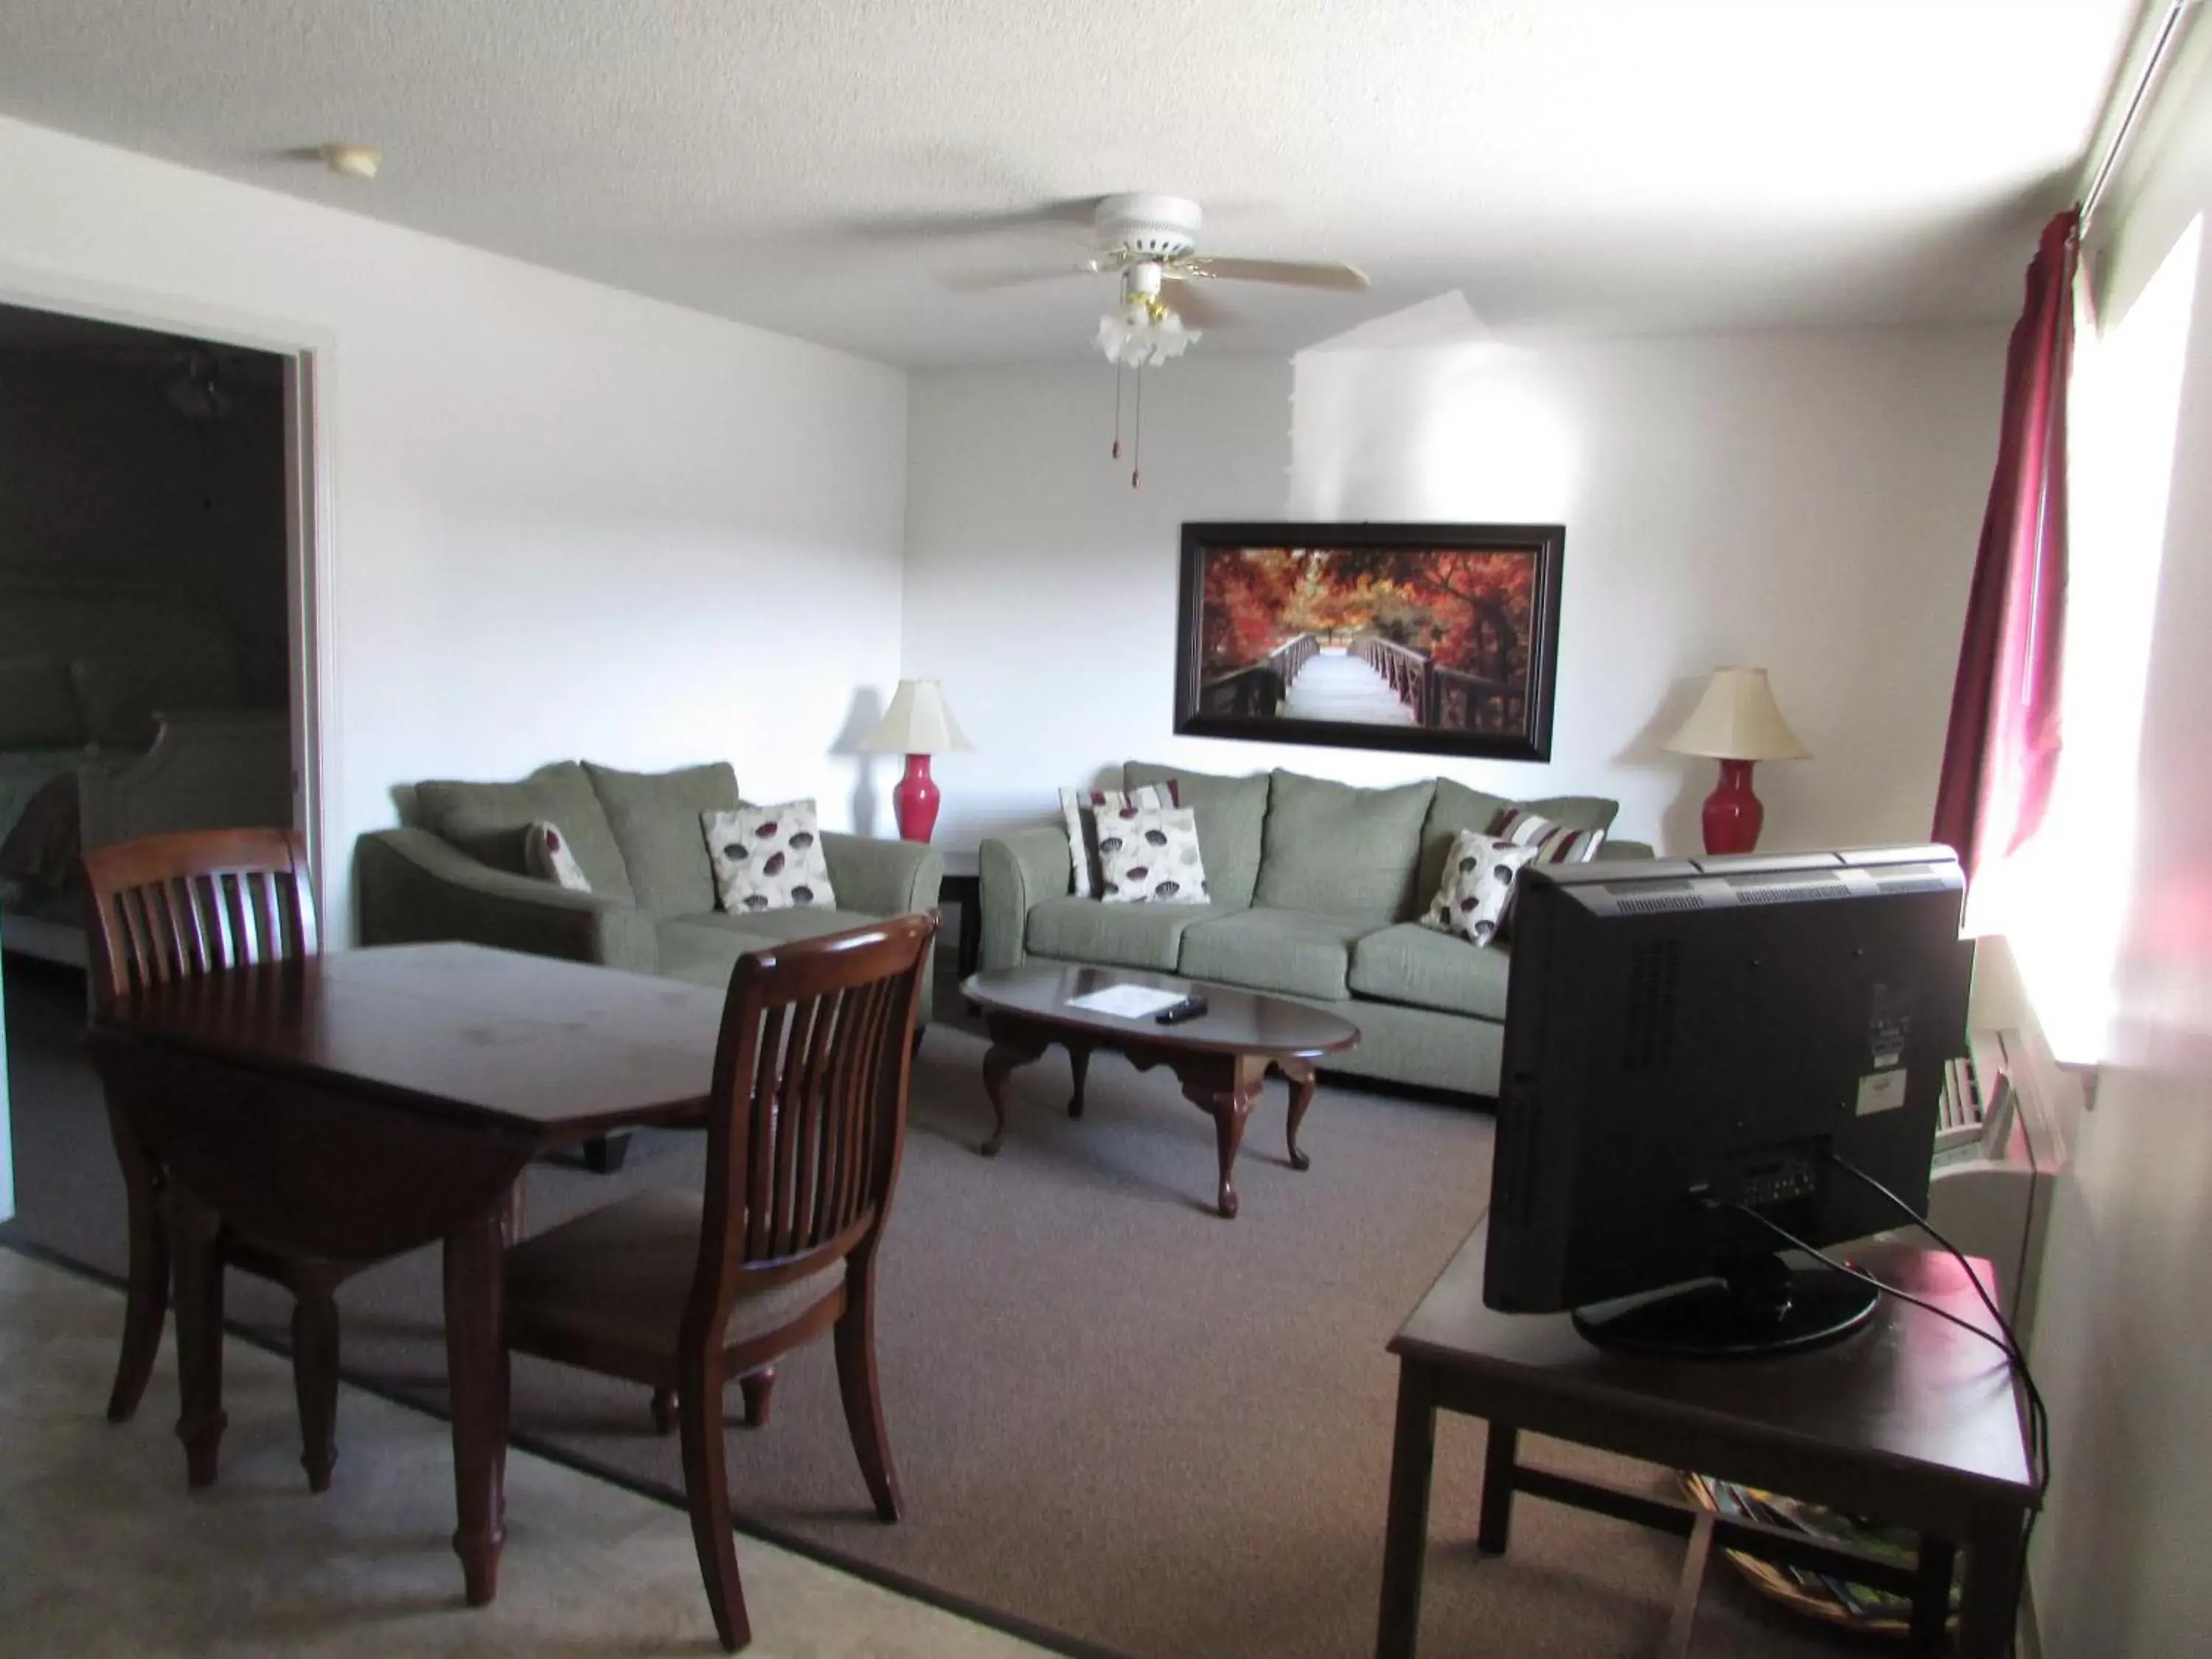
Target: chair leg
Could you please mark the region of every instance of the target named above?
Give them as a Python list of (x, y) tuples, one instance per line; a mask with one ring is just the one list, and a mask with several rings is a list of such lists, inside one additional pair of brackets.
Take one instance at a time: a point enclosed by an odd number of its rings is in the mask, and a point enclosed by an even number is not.
[(744, 1407), (744, 1424), (749, 1430), (765, 1426), (769, 1419), (773, 1390), (776, 1377), (775, 1367), (765, 1366), (740, 1378), (740, 1385)]
[(678, 1392), (686, 1500), (702, 1577), (720, 1640), (725, 1650), (732, 1653), (750, 1643), (750, 1634), (738, 1571), (726, 1483), (726, 1450), (722, 1418), (724, 1383), (717, 1355), (684, 1364)]
[(339, 1329), (337, 1310), (330, 1292), (320, 1289), (298, 1289), (292, 1323), (294, 1376), (303, 1443), (302, 1466), (308, 1474), (311, 1491), (319, 1493), (328, 1491), (336, 1459), (335, 1424), (337, 1395)]
[(848, 1260), (848, 1306), (835, 1328), (834, 1346), (844, 1413), (856, 1455), (879, 1518), (888, 1522), (901, 1518), (902, 1503), (881, 1408), (873, 1342), (873, 1263), (872, 1258), (864, 1264)]
[(106, 1415), (112, 1424), (129, 1421), (138, 1407), (156, 1358), (168, 1306), (171, 1271), (167, 1232), (159, 1173), (122, 1115), (110, 1109), (110, 1128), (122, 1176), (126, 1200), (128, 1261), (123, 1340)]
[(656, 1431), (663, 1437), (676, 1432), (679, 1425), (678, 1394), (674, 1389), (657, 1388), (652, 1393), (650, 1407)]

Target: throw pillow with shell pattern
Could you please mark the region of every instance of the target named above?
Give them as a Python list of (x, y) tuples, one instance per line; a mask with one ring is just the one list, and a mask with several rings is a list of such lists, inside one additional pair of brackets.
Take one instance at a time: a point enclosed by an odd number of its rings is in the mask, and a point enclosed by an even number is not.
[(1161, 786), (1143, 786), (1127, 792), (1098, 789), (1082, 790), (1062, 788), (1058, 797), (1070, 843), (1073, 868), (1071, 891), (1075, 897), (1091, 897), (1101, 890), (1097, 823), (1100, 814), (1110, 815), (1126, 807), (1161, 808), (1179, 805), (1174, 780)]
[(1154, 809), (1127, 806), (1097, 813), (1101, 877), (1100, 898), (1108, 902), (1207, 903), (1209, 897), (1192, 808)]
[(589, 893), (591, 885), (556, 825), (543, 820), (532, 823), (525, 830), (523, 842), (524, 866), (530, 873), (540, 878), (552, 881), (565, 890)]
[(794, 908), (834, 908), (836, 903), (820, 838), (814, 800), (806, 799), (775, 805), (702, 813), (702, 821), (714, 869), (719, 902), (723, 910), (737, 914)]
[(1538, 846), (1517, 844), (1470, 830), (1456, 834), (1447, 858), (1438, 892), (1420, 921), (1424, 926), (1450, 933), (1480, 946), (1498, 938), (1519, 872), (1539, 858)]

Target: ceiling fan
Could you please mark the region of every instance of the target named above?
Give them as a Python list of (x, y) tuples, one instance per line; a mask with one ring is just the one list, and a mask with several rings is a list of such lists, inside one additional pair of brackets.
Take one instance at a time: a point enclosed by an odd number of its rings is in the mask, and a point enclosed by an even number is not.
[[(1211, 326), (1224, 318), (1199, 286), (1217, 280), (1249, 281), (1344, 292), (1359, 292), (1370, 287), (1366, 275), (1349, 264), (1282, 261), (1200, 253), (1197, 242), (1204, 216), (1198, 202), (1158, 192), (1110, 194), (1097, 200), (1091, 216), (1091, 232), (1098, 251), (1088, 258), (1060, 270), (1023, 274), (984, 286), (1063, 275), (1117, 273), (1121, 279), (1121, 306), (1101, 319), (1097, 343), (1106, 356), (1121, 367), (1139, 368), (1177, 357), (1200, 333), (1187, 323)], [(1170, 283), (1184, 285), (1170, 301), (1164, 286)]]

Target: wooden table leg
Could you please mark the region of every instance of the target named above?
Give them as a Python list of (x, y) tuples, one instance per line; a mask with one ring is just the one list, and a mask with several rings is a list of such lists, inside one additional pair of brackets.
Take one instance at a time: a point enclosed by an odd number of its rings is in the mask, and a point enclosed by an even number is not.
[(1975, 1513), (1966, 1543), (1966, 1562), (1961, 1594), (1957, 1650), (1960, 1659), (2002, 1659), (2010, 1650), (2018, 1614), (2023, 1516), (2019, 1510), (1991, 1504)]
[(1038, 1032), (994, 1018), (988, 1026), (993, 1042), (982, 1062), (983, 1083), (994, 1115), (994, 1131), (978, 1149), (984, 1157), (995, 1156), (1003, 1143), (1006, 1123), (1005, 1090), (1008, 1075), (1015, 1069), (1041, 1058), (1051, 1040)]
[(1490, 1555), (1504, 1555), (1509, 1546), (1516, 1465), (1518, 1430), (1515, 1426), (1492, 1421), (1488, 1426), (1478, 1523), (1477, 1542), (1479, 1549)]
[(1401, 1358), (1389, 1493), (1384, 1559), (1376, 1659), (1413, 1659), (1418, 1635), (1434, 1449), (1435, 1404), (1429, 1377), (1424, 1368)]
[(1079, 1042), (1070, 1042), (1066, 1044), (1070, 1060), (1073, 1090), (1067, 1109), (1070, 1119), (1080, 1119), (1084, 1113), (1087, 1070), (1092, 1050), (1091, 1045)]
[(199, 1488), (213, 1484), (216, 1475), (220, 1443), (228, 1422), (222, 1403), (224, 1266), (215, 1243), (220, 1224), (217, 1215), (173, 1181), (167, 1189), (173, 1309), (179, 1372), (180, 1412), (176, 1431), (186, 1451), (188, 1486)]
[(1909, 1651), (1916, 1655), (1936, 1655), (1945, 1650), (1955, 1553), (1951, 1543), (1923, 1534), (1919, 1541), (1909, 1635)]
[(1275, 1061), (1276, 1069), (1281, 1072), (1290, 1086), (1285, 1140), (1291, 1168), (1303, 1172), (1310, 1167), (1310, 1157), (1297, 1146), (1298, 1131), (1316, 1091), (1316, 1070), (1311, 1063), (1299, 1059), (1284, 1059)]
[(494, 1600), (503, 1540), (503, 1475), (508, 1410), (507, 1357), (501, 1338), (501, 1236), (504, 1203), (489, 1207), (447, 1237), (444, 1246), (444, 1296), (458, 1517), (453, 1544), (464, 1568), (467, 1604), (480, 1607)]
[(1184, 1096), (1212, 1116), (1216, 1126), (1218, 1173), (1217, 1210), (1223, 1218), (1234, 1219), (1241, 1205), (1231, 1177), (1257, 1090), (1241, 1085), (1225, 1090), (1185, 1083)]

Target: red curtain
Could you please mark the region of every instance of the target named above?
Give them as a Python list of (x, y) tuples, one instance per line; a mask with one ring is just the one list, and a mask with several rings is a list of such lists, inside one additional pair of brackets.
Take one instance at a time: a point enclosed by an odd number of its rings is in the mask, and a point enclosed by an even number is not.
[(2059, 754), (2060, 665), (2067, 572), (2066, 461), (2067, 389), (2073, 337), (2072, 287), (2078, 255), (2078, 212), (2069, 210), (2050, 222), (2027, 271), (2025, 307), (2009, 342), (1998, 455), (1984, 520), (1954, 686), (1931, 839), (1954, 848), (1972, 878), (2033, 836), (2047, 805)]

